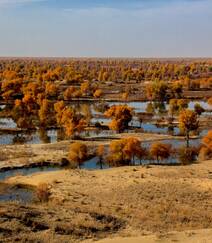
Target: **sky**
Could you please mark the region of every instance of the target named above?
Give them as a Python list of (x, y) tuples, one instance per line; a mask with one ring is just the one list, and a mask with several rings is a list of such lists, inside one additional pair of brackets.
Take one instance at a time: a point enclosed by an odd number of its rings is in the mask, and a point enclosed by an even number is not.
[(0, 56), (45, 57), (212, 57), (212, 0), (0, 0)]

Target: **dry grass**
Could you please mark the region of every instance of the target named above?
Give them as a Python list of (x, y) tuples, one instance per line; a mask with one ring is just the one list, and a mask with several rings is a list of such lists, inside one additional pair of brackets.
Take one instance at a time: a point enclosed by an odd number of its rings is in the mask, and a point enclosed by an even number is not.
[[(192, 229), (212, 228), (212, 183), (211, 179), (212, 169), (212, 163), (209, 161), (204, 163), (187, 166), (171, 167), (128, 167), (118, 168), (101, 171), (68, 170), (38, 174), (33, 176), (12, 178), (7, 181), (12, 184), (17, 183), (24, 183), (28, 185), (38, 186), (41, 183), (48, 183), (51, 187), (51, 200), (46, 204), (40, 204), (25, 207), (18, 205), (13, 205), (8, 208), (7, 205), (1, 205), (10, 215), (3, 223), (7, 225), (16, 232), (17, 228), (12, 226), (11, 222), (16, 222), (19, 227), (24, 223), (12, 215), (23, 209), (24, 213), (38, 212), (37, 216), (31, 219), (34, 223), (32, 223), (33, 227), (42, 227), (35, 224), (39, 223), (42, 225), (48, 226), (48, 230), (38, 230), (29, 236), (39, 238), (41, 242), (45, 242), (45, 237), (49, 236), (54, 241), (70, 242), (72, 238), (74, 242), (90, 238), (95, 239), (103, 238), (110, 235), (127, 235), (142, 234), (146, 232), (158, 233), (176, 230), (181, 231)], [(27, 229), (34, 230), (24, 226), (18, 237), (22, 239)], [(15, 233), (10, 234), (10, 239), (15, 239), (13, 237), (17, 236)], [(0, 233), (0, 239), (4, 236)]]
[(48, 184), (46, 183), (42, 183), (38, 185), (36, 189), (36, 195), (39, 201), (42, 202), (48, 202), (49, 200), (49, 198), (51, 194), (49, 189), (50, 189)]
[[(86, 239), (99, 237), (103, 238), (110, 234), (115, 232), (122, 227), (122, 222), (114, 217), (105, 215), (101, 213), (95, 213), (78, 209), (71, 209), (57, 205), (49, 204), (45, 206), (38, 205), (34, 206), (22, 206), (18, 204), (10, 204), (9, 207), (1, 205), (1, 209), (0, 214), (1, 218), (0, 235), (1, 242), (16, 242), (14, 241), (27, 242), (77, 242)], [(48, 239), (53, 239), (50, 241), (45, 241)]]

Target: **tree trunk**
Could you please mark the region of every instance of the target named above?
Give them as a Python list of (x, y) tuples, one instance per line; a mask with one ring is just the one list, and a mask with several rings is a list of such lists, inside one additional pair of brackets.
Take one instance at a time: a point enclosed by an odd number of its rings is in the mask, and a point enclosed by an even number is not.
[(135, 159), (134, 154), (132, 158), (133, 158), (133, 165), (135, 165)]
[(124, 156), (122, 152), (121, 154), (121, 161), (122, 159), (121, 163), (123, 163), (124, 159)]
[(99, 162), (100, 164), (100, 169), (102, 170), (103, 169), (103, 165), (101, 157)]
[(189, 131), (186, 131), (186, 147), (189, 148)]

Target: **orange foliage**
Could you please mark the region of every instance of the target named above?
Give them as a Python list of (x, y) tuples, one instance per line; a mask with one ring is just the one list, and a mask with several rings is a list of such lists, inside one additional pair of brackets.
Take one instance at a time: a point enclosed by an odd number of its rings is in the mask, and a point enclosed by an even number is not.
[(204, 145), (212, 150), (212, 130), (210, 130), (207, 135), (203, 137), (202, 142)]
[(65, 100), (70, 100), (73, 96), (74, 98), (74, 93), (76, 92), (76, 88), (72, 86), (69, 87), (65, 90), (63, 95)]
[(20, 79), (14, 79), (12, 80), (5, 80), (2, 82), (1, 89), (3, 93), (2, 95), (5, 100), (7, 100), (12, 99), (18, 95), (22, 94), (22, 90), (21, 92), (23, 81)]
[(172, 149), (170, 144), (157, 143), (153, 143), (150, 148), (150, 154), (152, 157), (152, 158), (156, 159), (159, 164), (159, 160), (168, 159), (170, 157)]
[(80, 168), (83, 163), (87, 158), (88, 157), (87, 146), (85, 144), (78, 142), (76, 142), (70, 145), (70, 147), (68, 157), (71, 162), (77, 164), (79, 168)]
[(89, 95), (91, 91), (91, 85), (89, 81), (84, 81), (81, 85), (80, 89), (81, 87), (81, 93), (84, 95)]
[(110, 129), (115, 130), (119, 132), (121, 132), (128, 127), (128, 123), (132, 120), (132, 110), (134, 110), (126, 105), (118, 105), (116, 106), (114, 105), (105, 112), (105, 116), (109, 118), (113, 118), (112, 122), (109, 125)]
[(45, 99), (43, 99), (41, 105), (40, 109), (38, 113), (41, 125), (44, 126), (50, 125), (54, 116), (53, 117), (52, 111), (53, 113), (53, 108), (52, 104), (49, 100)]
[(210, 130), (207, 135), (203, 137), (202, 142), (203, 145), (200, 151), (200, 156), (199, 154), (200, 159), (204, 160), (209, 159), (211, 159), (212, 157), (212, 130)]
[(179, 124), (180, 130), (184, 132), (186, 137), (187, 145), (188, 148), (189, 146), (189, 142), (190, 132), (193, 131), (197, 130), (199, 126), (199, 122), (197, 118), (197, 114), (194, 111), (187, 109), (180, 111), (179, 120)]
[(22, 101), (18, 99), (16, 100), (15, 101), (15, 107), (20, 107), (22, 105)]
[(58, 88), (57, 85), (53, 84), (55, 83), (48, 82), (47, 84), (46, 82), (45, 93), (46, 95), (50, 97), (52, 97), (57, 96), (58, 92)]
[(103, 156), (105, 150), (104, 145), (99, 145), (97, 149), (97, 155), (101, 157)]
[(94, 98), (100, 98), (101, 97), (103, 93), (101, 89), (97, 89), (94, 93), (94, 95), (93, 93)]
[(128, 137), (130, 138), (125, 138), (120, 140), (111, 142), (110, 145), (110, 154), (111, 154), (109, 159), (112, 163), (114, 165), (129, 165), (132, 161), (132, 164), (135, 164), (135, 157), (139, 158), (141, 160), (146, 154), (144, 148), (142, 148), (141, 143), (138, 139), (133, 137)]
[(207, 100), (209, 101), (207, 101), (210, 106), (212, 106), (212, 97)]
[(54, 109), (56, 113), (56, 120), (58, 124), (58, 125), (62, 125), (62, 121), (60, 120), (62, 120), (63, 110), (65, 109), (65, 105), (64, 101), (59, 101), (54, 104)]
[(18, 76), (18, 75), (16, 71), (12, 71), (6, 70), (3, 72), (3, 78), (5, 78), (7, 80), (13, 80), (19, 77)]
[(122, 99), (125, 101), (127, 101), (129, 97), (129, 93), (128, 92), (124, 92), (122, 95)]
[(63, 101), (61, 101), (54, 104), (54, 109), (56, 113), (56, 120), (59, 126), (62, 126), (65, 130), (66, 135), (69, 137), (73, 135), (75, 135), (75, 133), (80, 133), (83, 131), (87, 124), (85, 120), (82, 116), (81, 114), (76, 114), (75, 110), (70, 107), (66, 107)]
[(27, 113), (32, 113), (34, 112), (36, 107), (36, 103), (34, 97), (30, 94), (25, 94), (22, 100), (22, 102), (25, 107), (25, 111), (29, 112)]
[(37, 96), (42, 90), (39, 84), (35, 82), (31, 82), (29, 83), (24, 87), (23, 88), (23, 94), (29, 94), (35, 98), (37, 97)]

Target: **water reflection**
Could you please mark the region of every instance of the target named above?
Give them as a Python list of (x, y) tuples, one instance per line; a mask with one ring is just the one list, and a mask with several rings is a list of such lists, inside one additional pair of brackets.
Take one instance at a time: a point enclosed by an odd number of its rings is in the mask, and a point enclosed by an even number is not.
[[(148, 101), (146, 102), (128, 102), (128, 106), (133, 107), (136, 112), (143, 112), (156, 113), (155, 109), (156, 110), (160, 110), (163, 114), (163, 112), (168, 110), (169, 108), (169, 104), (166, 102), (154, 102)], [(195, 101), (190, 101), (188, 104), (188, 108), (192, 110), (194, 110), (194, 107), (196, 103), (199, 103), (204, 109), (208, 110), (212, 109), (212, 108), (208, 103), (204, 101), (194, 100)], [(109, 106), (116, 105), (123, 105), (123, 102), (108, 102)]]
[[(160, 119), (164, 116), (165, 118), (170, 105), (166, 103), (156, 102), (128, 102), (128, 105), (134, 108), (134, 110), (137, 114), (141, 113), (141, 119), (134, 117), (130, 125), (136, 128), (141, 128), (145, 132), (164, 134), (177, 135), (180, 133), (179, 129), (172, 124), (164, 126), (154, 125), (156, 119)], [(30, 144), (47, 143), (51, 143), (64, 140), (66, 138), (63, 129), (50, 129), (48, 130), (44, 129), (40, 129), (35, 131), (20, 133), (0, 133), (0, 144)], [(88, 124), (89, 124), (93, 127), (108, 125), (111, 120), (104, 117), (103, 114), (108, 106), (117, 105), (123, 104), (123, 102), (104, 102), (90, 103), (76, 102), (72, 104), (78, 112), (82, 112), (86, 115)], [(97, 136), (109, 136), (113, 134), (113, 131), (104, 130), (105, 126), (104, 129), (96, 129), (89, 131), (83, 132), (82, 136), (88, 136), (86, 137)], [(10, 118), (0, 118), (0, 127), (4, 129), (8, 129), (9, 128), (13, 129), (17, 128), (16, 123)], [(204, 108), (209, 110), (211, 108), (206, 102), (202, 101), (191, 101), (188, 105), (189, 109), (194, 109), (195, 104), (198, 103)], [(143, 119), (143, 113), (147, 113), (145, 112), (155, 114), (147, 119)], [(207, 128), (201, 131), (201, 136), (207, 134)]]
[(30, 189), (20, 188), (11, 188), (2, 194), (0, 194), (0, 201), (12, 201), (24, 203), (29, 203), (33, 201), (34, 195), (33, 191), (29, 190)]
[(0, 171), (0, 181), (1, 181), (13, 176), (22, 175), (24, 176), (33, 174), (39, 172), (44, 172), (57, 171), (61, 169), (60, 167), (52, 166), (40, 166), (42, 167), (28, 168), (13, 169), (6, 171)]

